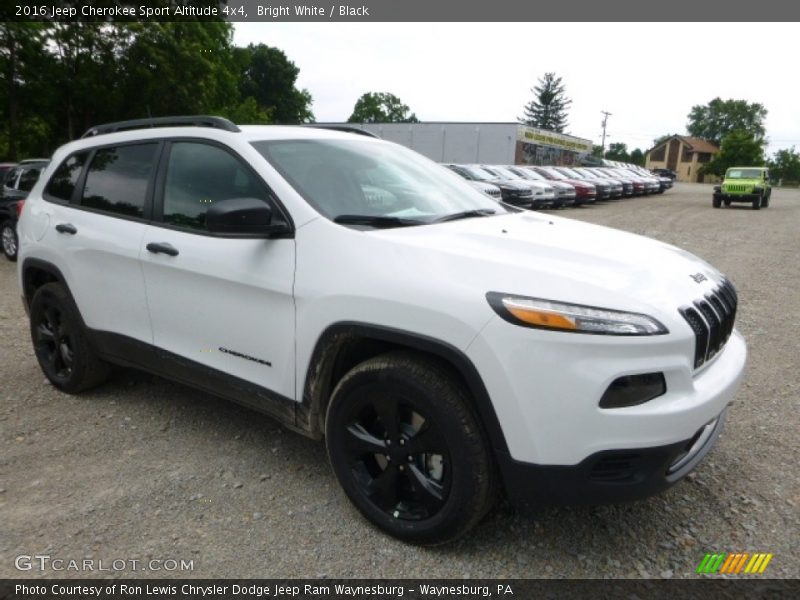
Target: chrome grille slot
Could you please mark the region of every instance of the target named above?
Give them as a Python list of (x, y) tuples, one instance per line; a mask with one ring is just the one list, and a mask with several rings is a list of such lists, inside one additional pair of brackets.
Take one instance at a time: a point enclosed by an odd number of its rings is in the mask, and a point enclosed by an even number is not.
[(698, 368), (721, 351), (733, 331), (738, 301), (738, 297), (734, 287), (729, 281), (724, 280), (720, 286), (704, 297), (695, 301), (692, 305), (679, 309), (680, 313), (690, 326), (695, 336), (695, 352), (694, 367)]
[(714, 310), (713, 310), (706, 300), (701, 300), (694, 303), (708, 324), (710, 331), (707, 356), (706, 360), (711, 359), (717, 352), (720, 346), (721, 334), (721, 321)]
[(680, 311), (685, 320), (688, 322), (695, 334), (695, 356), (694, 367), (697, 368), (702, 365), (705, 359), (708, 343), (709, 330), (704, 320), (694, 308), (685, 308)]

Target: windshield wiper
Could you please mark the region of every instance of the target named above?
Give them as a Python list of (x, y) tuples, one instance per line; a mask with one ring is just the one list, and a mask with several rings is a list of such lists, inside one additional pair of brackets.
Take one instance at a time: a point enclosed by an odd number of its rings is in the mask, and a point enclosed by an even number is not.
[(411, 226), (424, 224), (428, 221), (388, 216), (346, 214), (337, 216), (333, 219), (335, 223), (350, 225), (364, 225), (379, 228), (385, 228)]
[(451, 214), (438, 218), (433, 222), (443, 222), (468, 218), (477, 217), (481, 217), (496, 214), (497, 211), (493, 209), (477, 209), (473, 210), (469, 210)]

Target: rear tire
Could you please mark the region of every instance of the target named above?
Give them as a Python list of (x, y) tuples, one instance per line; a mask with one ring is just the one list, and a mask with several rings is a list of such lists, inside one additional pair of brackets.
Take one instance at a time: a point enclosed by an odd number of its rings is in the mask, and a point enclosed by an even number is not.
[(332, 468), (349, 499), (368, 520), (384, 531), (407, 542), (425, 545), (442, 544), (458, 538), (478, 523), (491, 507), (495, 496), (496, 477), (492, 456), (477, 418), (471, 409), (467, 391), (443, 364), (410, 352), (398, 351), (374, 357), (355, 367), (342, 378), (332, 394), (326, 417), (326, 444)]
[(771, 190), (770, 192), (766, 192), (763, 198), (762, 206), (767, 209), (769, 206), (770, 199), (771, 195)]
[(7, 259), (13, 262), (17, 260), (18, 249), (19, 245), (15, 224), (10, 220), (4, 222), (0, 228), (0, 239), (2, 242), (2, 250)]
[(99, 358), (91, 347), (76, 305), (67, 291), (58, 283), (48, 283), (39, 288), (34, 295), (30, 307), (30, 329), (35, 353), (41, 369), (52, 384), (63, 392), (76, 393), (100, 384), (107, 378), (110, 366)]

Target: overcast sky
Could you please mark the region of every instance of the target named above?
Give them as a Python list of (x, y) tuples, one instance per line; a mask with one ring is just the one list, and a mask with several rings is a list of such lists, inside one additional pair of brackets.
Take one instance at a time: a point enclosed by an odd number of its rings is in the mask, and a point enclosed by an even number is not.
[(769, 110), (766, 123), (770, 152), (794, 145), (800, 149), (800, 88), (796, 68), (800, 39), (800, 25), (793, 23), (762, 24), (602, 23), (454, 23), (432, 24), (340, 23), (236, 23), (235, 44), (263, 43), (280, 48), (300, 69), (298, 86), (311, 91), (316, 121), (346, 121), (358, 97), (365, 92), (390, 92), (400, 97), (422, 121), (516, 121), (532, 96), (530, 89), (545, 72), (552, 71), (561, 76), (572, 101), (567, 132), (600, 144), (602, 111), (610, 111), (606, 143), (625, 142), (629, 149), (650, 147), (654, 138), (667, 133), (684, 133), (690, 107), (706, 103), (717, 96), (762, 103)]

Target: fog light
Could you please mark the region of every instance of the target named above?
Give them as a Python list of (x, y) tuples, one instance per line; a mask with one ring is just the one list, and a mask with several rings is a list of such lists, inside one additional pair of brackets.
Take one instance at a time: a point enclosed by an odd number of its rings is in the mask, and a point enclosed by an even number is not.
[(619, 408), (640, 405), (666, 393), (666, 383), (663, 373), (659, 372), (619, 377), (613, 381), (603, 395), (598, 405), (602, 408)]

